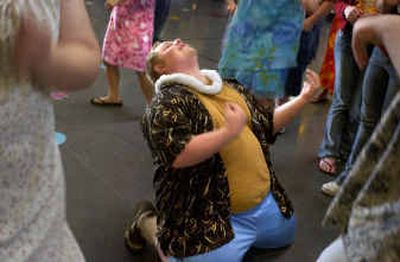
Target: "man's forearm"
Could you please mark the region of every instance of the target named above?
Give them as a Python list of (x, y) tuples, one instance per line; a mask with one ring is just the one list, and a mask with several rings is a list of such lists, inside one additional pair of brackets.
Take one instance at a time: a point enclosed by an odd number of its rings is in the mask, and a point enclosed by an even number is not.
[(307, 101), (300, 96), (297, 96), (297, 97), (290, 101), (276, 108), (274, 112), (274, 118), (273, 122), (274, 126), (274, 133), (275, 133), (285, 126), (290, 123), (291, 120), (299, 114), (302, 109), (307, 103)]
[(308, 19), (311, 19), (313, 24), (318, 23), (322, 18), (327, 16), (334, 7), (334, 2), (328, 1), (324, 1), (319, 7)]
[(173, 168), (182, 168), (192, 166), (197, 164), (209, 158), (221, 150), (222, 147), (232, 140), (232, 136), (230, 136), (228, 130), (224, 127), (219, 129), (209, 132), (194, 136), (187, 144), (182, 152), (178, 155), (173, 163)]

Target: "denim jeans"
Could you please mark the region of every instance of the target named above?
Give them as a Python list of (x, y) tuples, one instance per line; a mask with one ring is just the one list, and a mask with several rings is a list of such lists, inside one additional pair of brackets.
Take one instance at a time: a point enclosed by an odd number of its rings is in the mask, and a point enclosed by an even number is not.
[(241, 262), (247, 251), (252, 247), (270, 249), (285, 247), (293, 243), (295, 235), (296, 223), (296, 217), (284, 218), (274, 198), (270, 192), (259, 205), (247, 211), (240, 213), (231, 215), (231, 222), (235, 236), (230, 242), (222, 246), (207, 253), (184, 258), (178, 258), (170, 257), (167, 262), (213, 262), (218, 261)]
[(168, 17), (169, 12), (171, 3), (171, 0), (156, 0), (155, 14), (154, 17), (154, 26), (153, 43), (157, 41), (160, 41), (160, 35), (162, 31), (166, 21)]
[(333, 98), (326, 120), (323, 140), (320, 146), (319, 157), (328, 157), (341, 158), (344, 150), (344, 158), (346, 158), (351, 145), (357, 129), (357, 120), (359, 113), (361, 88), (363, 76), (363, 72), (360, 71), (354, 59), (351, 46), (351, 40), (352, 36), (350, 32), (340, 31), (337, 35), (335, 45), (334, 55), (335, 59), (335, 86)]
[(338, 177), (336, 181), (341, 184), (351, 169), (363, 147), (369, 139), (381, 117), (382, 113), (386, 110), (392, 100), (400, 88), (400, 81), (395, 69), (390, 60), (377, 46), (373, 51), (366, 70), (362, 90), (362, 97), (360, 121), (350, 155), (347, 161), (344, 169)]
[(310, 32), (302, 31), (299, 50), (297, 56), (297, 66), (289, 69), (287, 80), (285, 86), (285, 96), (295, 96), (299, 95), (301, 90), (302, 86), (303, 75), (307, 67), (315, 57), (318, 47), (320, 36), (321, 24), (316, 24)]

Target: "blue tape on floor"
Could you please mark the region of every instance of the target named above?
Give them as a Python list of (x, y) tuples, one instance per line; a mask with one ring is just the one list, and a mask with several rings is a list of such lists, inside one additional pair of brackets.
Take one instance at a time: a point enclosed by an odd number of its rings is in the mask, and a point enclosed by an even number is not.
[(55, 137), (56, 143), (57, 145), (61, 145), (65, 143), (66, 139), (66, 135), (62, 133), (58, 132), (55, 132)]

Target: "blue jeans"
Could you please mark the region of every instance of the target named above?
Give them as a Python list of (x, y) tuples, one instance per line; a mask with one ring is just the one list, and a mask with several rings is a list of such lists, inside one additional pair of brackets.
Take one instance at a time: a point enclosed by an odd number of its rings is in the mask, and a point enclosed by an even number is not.
[(362, 98), (360, 120), (358, 127), (357, 132), (352, 148), (351, 153), (346, 163), (344, 170), (338, 177), (336, 181), (340, 184), (342, 183), (351, 169), (363, 147), (369, 139), (381, 117), (382, 113), (386, 110), (392, 100), (400, 88), (400, 81), (395, 69), (390, 60), (377, 46), (373, 51), (366, 70), (362, 90)]
[(244, 256), (250, 247), (265, 248), (277, 248), (286, 246), (292, 244), (294, 240), (296, 224), (296, 220), (295, 215), (288, 219), (283, 217), (275, 200), (270, 192), (259, 205), (253, 208), (248, 211), (237, 214), (231, 215), (231, 222), (235, 236), (233, 240), (219, 248), (204, 254), (188, 257), (182, 259), (178, 258), (169, 258), (168, 262), (176, 262), (180, 261), (187, 262), (213, 262), (218, 261), (241, 262)]
[(340, 31), (337, 35), (335, 45), (334, 55), (335, 61), (335, 86), (333, 98), (326, 120), (323, 140), (320, 146), (319, 157), (347, 158), (350, 148), (345, 145), (351, 145), (355, 135), (357, 126), (359, 112), (363, 72), (360, 71), (354, 59), (351, 46), (351, 33)]
[(285, 87), (285, 96), (296, 96), (300, 94), (302, 86), (303, 75), (307, 67), (315, 57), (318, 48), (320, 36), (321, 24), (316, 24), (310, 32), (302, 31), (299, 50), (297, 56), (297, 66), (289, 69), (287, 80)]
[(169, 12), (171, 3), (171, 0), (156, 0), (155, 14), (154, 17), (154, 24), (153, 43), (160, 40), (160, 35), (162, 31), (166, 21), (168, 17)]

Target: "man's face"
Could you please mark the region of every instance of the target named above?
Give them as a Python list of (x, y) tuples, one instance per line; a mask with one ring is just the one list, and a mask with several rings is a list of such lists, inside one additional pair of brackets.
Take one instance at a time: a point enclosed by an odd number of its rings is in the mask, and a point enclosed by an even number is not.
[(168, 74), (182, 71), (182, 69), (186, 69), (190, 68), (194, 65), (197, 65), (197, 53), (195, 49), (189, 45), (184, 43), (180, 39), (176, 39), (173, 41), (166, 41), (157, 46), (155, 50), (158, 54), (158, 59), (163, 62), (155, 68), (157, 71), (163, 74)]

